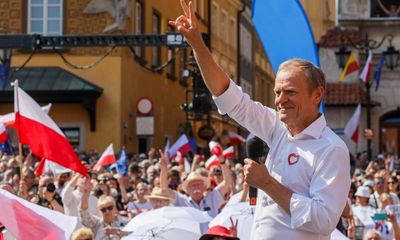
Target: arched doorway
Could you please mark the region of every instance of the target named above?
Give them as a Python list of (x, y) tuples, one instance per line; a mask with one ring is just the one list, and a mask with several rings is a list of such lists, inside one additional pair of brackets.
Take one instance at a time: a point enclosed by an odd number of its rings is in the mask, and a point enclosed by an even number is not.
[(397, 110), (389, 112), (385, 114), (380, 117), (380, 132), (379, 130), (380, 136), (380, 152), (385, 152), (397, 154), (397, 156), (400, 151), (400, 108), (397, 109)]

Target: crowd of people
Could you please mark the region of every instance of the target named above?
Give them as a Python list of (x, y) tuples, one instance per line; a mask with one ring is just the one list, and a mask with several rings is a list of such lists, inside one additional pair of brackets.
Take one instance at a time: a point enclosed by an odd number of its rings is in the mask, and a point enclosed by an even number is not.
[[(39, 162), (31, 153), (24, 157), (22, 171), (17, 156), (1, 153), (0, 170), (0, 188), (11, 192), (24, 199), (53, 210), (78, 218), (77, 231), (72, 239), (119, 239), (130, 233), (121, 230), (130, 220), (141, 213), (167, 206), (189, 206), (207, 212), (211, 217), (215, 217), (228, 201), (230, 196), (246, 187), (243, 180), (243, 167), (240, 163), (235, 165), (232, 159), (226, 159), (224, 163), (215, 165), (209, 169), (204, 168), (204, 157), (196, 155), (191, 159), (192, 167), (190, 172), (185, 172), (184, 165), (169, 159), (160, 149), (157, 153), (154, 148), (149, 151), (147, 156), (141, 154), (130, 159), (126, 176), (118, 172), (116, 167), (105, 167), (98, 171), (91, 170), (98, 159), (97, 154), (87, 155), (80, 155), (84, 164), (88, 168), (89, 176), (83, 176), (78, 173), (68, 172), (57, 174), (49, 170), (39, 177), (35, 173)], [(206, 235), (209, 223), (201, 225), (201, 232)], [(246, 200), (247, 190), (240, 199)]]

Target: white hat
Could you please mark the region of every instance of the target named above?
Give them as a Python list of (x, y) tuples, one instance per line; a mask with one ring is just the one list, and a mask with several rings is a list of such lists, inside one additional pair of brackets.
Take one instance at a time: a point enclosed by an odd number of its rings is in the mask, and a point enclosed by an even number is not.
[(364, 186), (360, 186), (357, 190), (355, 194), (355, 196), (360, 197), (369, 198), (371, 193), (370, 194), (370, 190), (369, 187)]

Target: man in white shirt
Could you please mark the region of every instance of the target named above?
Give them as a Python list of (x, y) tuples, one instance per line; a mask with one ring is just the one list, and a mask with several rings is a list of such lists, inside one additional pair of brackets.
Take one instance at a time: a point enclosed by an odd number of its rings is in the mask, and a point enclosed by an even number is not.
[(343, 141), (331, 130), (327, 127), (324, 115), (319, 112), (319, 107), (325, 91), (325, 80), (324, 73), (318, 68), (312, 64), (303, 60), (293, 60), (283, 63), (277, 73), (274, 91), (276, 95), (275, 102), (278, 112), (253, 101), (235, 84), (217, 64), (202, 40), (192, 1), (187, 5), (184, 0), (180, 0), (185, 15), (180, 16), (174, 21), (170, 21), (171, 25), (176, 26), (178, 31), (182, 33), (192, 47), (206, 85), (215, 98), (216, 103), (221, 113), (227, 113), (240, 124), (267, 143), (271, 150), (264, 165), (255, 163), (249, 159), (245, 159), (245, 179), (248, 184), (259, 189), (255, 220), (252, 233), (252, 239), (330, 239), (330, 234), (335, 228), (345, 205), (350, 186), (350, 170), (348, 149)]
[[(85, 184), (86, 181), (90, 181), (90, 179), (84, 177), (79, 174), (75, 174), (75, 175), (65, 186), (61, 194), (62, 199), (64, 206), (64, 210), (66, 215), (79, 217), (79, 206), (82, 197)], [(90, 194), (88, 206), (90, 214), (97, 216), (100, 215), (97, 208), (97, 198)], [(75, 189), (75, 185), (78, 187)]]

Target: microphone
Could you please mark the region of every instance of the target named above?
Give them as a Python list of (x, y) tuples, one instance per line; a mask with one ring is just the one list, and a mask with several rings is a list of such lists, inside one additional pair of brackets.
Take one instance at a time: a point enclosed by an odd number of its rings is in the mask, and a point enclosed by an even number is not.
[[(246, 142), (246, 149), (247, 157), (257, 162), (258, 164), (258, 158), (262, 157), (264, 152), (264, 143), (261, 139), (257, 137), (252, 138)], [(250, 185), (249, 192), (250, 205), (256, 205), (257, 199), (257, 188), (251, 187)]]

